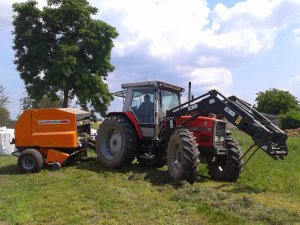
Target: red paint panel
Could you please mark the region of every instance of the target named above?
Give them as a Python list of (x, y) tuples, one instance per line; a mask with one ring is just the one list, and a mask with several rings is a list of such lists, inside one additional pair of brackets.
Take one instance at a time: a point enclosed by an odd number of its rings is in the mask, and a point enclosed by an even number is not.
[[(185, 125), (185, 127), (192, 131), (197, 142), (201, 147), (213, 147), (213, 130), (216, 119), (214, 118), (205, 117), (199, 116)], [(176, 122), (178, 126), (191, 117), (192, 116), (182, 116), (177, 118), (176, 117)]]

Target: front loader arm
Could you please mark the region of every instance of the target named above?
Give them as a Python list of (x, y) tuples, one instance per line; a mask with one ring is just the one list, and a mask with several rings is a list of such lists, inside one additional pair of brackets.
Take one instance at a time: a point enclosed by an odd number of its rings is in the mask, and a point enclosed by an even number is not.
[(232, 124), (250, 136), (251, 136), (256, 146), (257, 146), (263, 150), (269, 155), (275, 159), (281, 159), (289, 153), (286, 144), (287, 136), (284, 132), (246, 102), (234, 96), (227, 98), (216, 90), (212, 90), (207, 93), (168, 111), (167, 112), (167, 118), (177, 117), (185, 115), (191, 115), (191, 118), (187, 120), (181, 125), (183, 126), (200, 115), (204, 115), (211, 113), (221, 114)]

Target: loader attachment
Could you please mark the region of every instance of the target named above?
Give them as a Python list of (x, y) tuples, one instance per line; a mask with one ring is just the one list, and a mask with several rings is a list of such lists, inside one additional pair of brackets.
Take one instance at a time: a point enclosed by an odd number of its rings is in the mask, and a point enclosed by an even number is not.
[(287, 134), (279, 128), (268, 119), (256, 110), (248, 103), (234, 96), (227, 98), (216, 90), (212, 90), (207, 93), (198, 97), (179, 106), (167, 111), (167, 117), (178, 117), (184, 115), (191, 115), (191, 118), (181, 125), (184, 125), (199, 116), (206, 115), (209, 113), (213, 113), (224, 116), (228, 121), (242, 131), (251, 136), (256, 146), (260, 148), (274, 159), (281, 159), (288, 154), (288, 151), (286, 143), (287, 139)]
[(232, 104), (238, 108), (246, 109), (244, 110), (249, 113), (250, 117), (250, 127), (247, 121), (241, 124), (244, 128), (243, 129), (248, 131), (251, 135), (252, 139), (254, 140), (255, 144), (265, 151), (268, 154), (275, 159), (282, 158), (288, 154), (288, 151), (286, 143), (288, 136), (279, 128), (275, 125), (267, 118), (256, 110), (248, 103), (234, 96), (227, 98), (232, 101)]

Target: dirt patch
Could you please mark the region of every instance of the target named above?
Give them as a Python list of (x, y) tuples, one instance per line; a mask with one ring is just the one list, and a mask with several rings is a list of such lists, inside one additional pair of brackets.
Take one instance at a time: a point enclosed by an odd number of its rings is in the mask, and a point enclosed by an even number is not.
[(288, 136), (299, 137), (300, 137), (300, 128), (296, 128), (298, 129), (288, 129), (284, 130)]

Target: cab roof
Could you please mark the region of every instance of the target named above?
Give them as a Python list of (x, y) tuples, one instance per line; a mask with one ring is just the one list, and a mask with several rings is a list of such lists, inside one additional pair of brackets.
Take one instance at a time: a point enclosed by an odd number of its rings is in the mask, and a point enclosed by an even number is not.
[(154, 81), (148, 81), (132, 83), (126, 83), (121, 85), (122, 88), (125, 89), (126, 89), (130, 87), (144, 87), (151, 86), (156, 87), (162, 89), (168, 89), (177, 92), (184, 92), (185, 89), (181, 87), (171, 84), (157, 80), (152, 80)]

